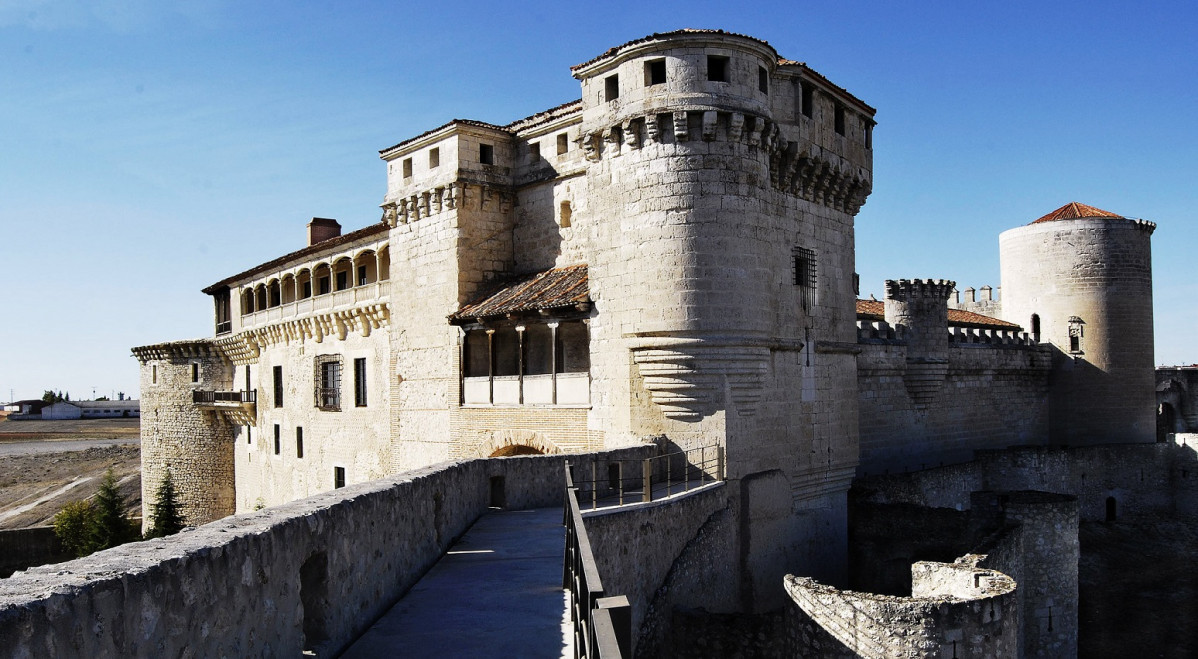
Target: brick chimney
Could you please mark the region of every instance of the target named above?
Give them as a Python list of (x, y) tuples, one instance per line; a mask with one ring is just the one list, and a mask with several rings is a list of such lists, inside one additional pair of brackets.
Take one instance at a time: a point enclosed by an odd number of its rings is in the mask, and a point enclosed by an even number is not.
[(322, 218), (312, 218), (311, 222), (307, 224), (308, 230), (308, 246), (341, 236), (341, 227), (338, 221), (334, 219)]

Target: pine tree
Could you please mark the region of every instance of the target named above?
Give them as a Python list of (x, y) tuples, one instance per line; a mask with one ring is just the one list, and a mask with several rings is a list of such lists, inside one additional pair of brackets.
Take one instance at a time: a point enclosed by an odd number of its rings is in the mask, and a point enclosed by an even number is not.
[(95, 551), (116, 546), (134, 539), (135, 533), (131, 523), (125, 515), (126, 502), (124, 496), (118, 491), (115, 475), (110, 467), (105, 474), (95, 498), (96, 520), (92, 537)]
[(178, 532), (185, 527), (185, 521), (169, 469), (168, 469), (156, 492), (155, 501), (151, 506), (151, 527), (145, 538), (156, 538), (174, 534)]

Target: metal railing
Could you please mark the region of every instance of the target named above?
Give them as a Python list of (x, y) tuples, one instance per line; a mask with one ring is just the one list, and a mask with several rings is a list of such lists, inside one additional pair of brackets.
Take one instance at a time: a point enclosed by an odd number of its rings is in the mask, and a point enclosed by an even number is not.
[(716, 445), (675, 452), (640, 460), (612, 460), (607, 463), (606, 473), (601, 472), (597, 461), (592, 462), (590, 473), (576, 477), (580, 499), (591, 509), (612, 505), (655, 501), (724, 479), (724, 456), (723, 447)]
[(570, 612), (573, 629), (575, 659), (632, 657), (631, 607), (626, 596), (606, 596), (601, 581), (582, 518), (578, 498), (578, 489), (574, 486), (569, 463), (565, 467), (566, 489), (566, 503), (564, 507), (564, 524), (567, 529), (563, 570), (563, 587), (570, 592)]
[(193, 403), (202, 404), (229, 403), (256, 403), (256, 390), (224, 391), (193, 390)]

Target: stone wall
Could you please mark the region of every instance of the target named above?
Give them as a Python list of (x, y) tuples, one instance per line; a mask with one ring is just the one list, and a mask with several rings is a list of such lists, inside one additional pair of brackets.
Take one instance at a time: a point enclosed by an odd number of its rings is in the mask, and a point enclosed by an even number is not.
[(64, 551), (52, 526), (0, 530), (0, 578), (8, 578), (14, 571), (23, 570), (31, 566), (51, 564), (70, 559), (72, 554)]
[[(309, 648), (318, 656), (332, 656), (342, 650), (400, 597), (489, 506), (496, 477), (501, 477), (506, 500), (511, 509), (562, 505), (564, 456), (529, 456), (449, 463), (332, 491), (251, 513), (233, 516), (168, 538), (128, 544), (64, 564), (32, 569), (0, 583), (0, 647), (15, 657), (76, 656), (297, 656)], [(591, 460), (646, 458), (653, 447), (611, 453), (568, 456), (585, 470)]]
[(1003, 450), (979, 450), (975, 460), (967, 463), (923, 470), (902, 475), (874, 476), (859, 480), (856, 486), (867, 492), (868, 499), (878, 503), (906, 502), (921, 505), (962, 509), (968, 506), (970, 493), (979, 490), (1035, 490), (1077, 496), (1081, 520), (1104, 521), (1112, 510), (1117, 520), (1126, 516), (1159, 515), (1190, 519), (1198, 518), (1198, 455), (1193, 444), (1182, 439), (1169, 444), (1095, 446), (1091, 447), (1019, 447)]
[(968, 461), (977, 450), (1023, 444), (1039, 444), (1048, 440), (1048, 376), (1051, 358), (1047, 347), (1016, 345), (954, 344), (945, 349), (947, 363), (942, 377), (932, 391), (926, 391), (926, 383), (911, 381), (919, 376), (908, 364), (908, 346), (896, 342), (882, 341), (862, 345), (857, 362), (858, 403), (860, 412), (861, 456), (859, 475), (893, 473)]
[(1163, 367), (1156, 369), (1157, 437), (1158, 441), (1166, 440), (1169, 433), (1192, 433), (1198, 431), (1198, 367)]
[[(663, 584), (675, 561), (712, 515), (728, 506), (727, 493), (724, 483), (715, 483), (695, 492), (664, 500), (583, 513), (583, 518), (605, 592), (627, 596), (631, 605), (634, 638), (638, 637), (653, 595)], [(726, 601), (735, 591), (725, 582), (731, 575), (708, 574), (717, 584), (707, 601)]]
[(785, 586), (797, 607), (800, 629), (804, 615), (828, 634), (798, 634), (797, 656), (845, 656), (845, 650), (859, 657), (923, 657), (934, 658), (958, 656), (1005, 658), (1018, 655), (1019, 600), (1014, 580), (1000, 572), (977, 567), (978, 556), (967, 556), (951, 564), (922, 562), (912, 566), (913, 593), (911, 597), (897, 597), (838, 590), (810, 579), (787, 575)]

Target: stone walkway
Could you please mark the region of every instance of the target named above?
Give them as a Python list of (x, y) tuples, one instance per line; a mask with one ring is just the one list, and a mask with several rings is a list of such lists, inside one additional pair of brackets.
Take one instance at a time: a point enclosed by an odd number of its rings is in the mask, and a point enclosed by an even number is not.
[(564, 592), (561, 585), (564, 538), (561, 508), (515, 511), (493, 511), (480, 518), (419, 583), (341, 656), (347, 659), (383, 657), (550, 657), (573, 656)]

